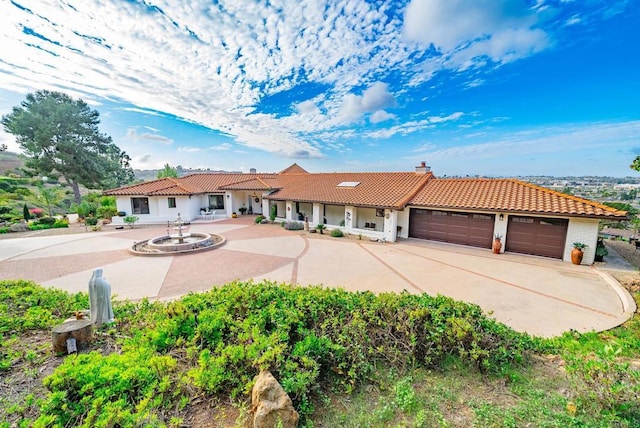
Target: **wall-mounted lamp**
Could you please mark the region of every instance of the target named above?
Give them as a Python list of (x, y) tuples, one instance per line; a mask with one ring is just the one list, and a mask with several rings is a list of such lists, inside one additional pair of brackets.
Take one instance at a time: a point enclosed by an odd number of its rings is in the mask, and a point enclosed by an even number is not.
[(226, 196), (228, 200), (230, 198), (230, 194), (228, 194)]
[(499, 216), (499, 220), (502, 221), (504, 220), (504, 214), (501, 213)]

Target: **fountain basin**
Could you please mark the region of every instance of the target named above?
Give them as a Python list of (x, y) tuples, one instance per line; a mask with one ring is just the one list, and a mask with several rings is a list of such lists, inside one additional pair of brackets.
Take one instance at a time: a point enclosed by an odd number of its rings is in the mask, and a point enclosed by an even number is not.
[(199, 233), (186, 233), (181, 236), (172, 234), (157, 237), (147, 240), (137, 242), (128, 250), (133, 254), (145, 256), (167, 256), (185, 254), (207, 251), (219, 247), (225, 243), (224, 237), (215, 234)]

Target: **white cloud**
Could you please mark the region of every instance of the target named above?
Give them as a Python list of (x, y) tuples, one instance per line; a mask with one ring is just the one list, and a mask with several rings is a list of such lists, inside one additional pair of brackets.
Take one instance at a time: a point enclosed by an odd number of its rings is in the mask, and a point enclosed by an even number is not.
[(5, 145), (7, 146), (7, 151), (18, 153), (23, 153), (19, 145), (16, 141), (15, 136), (6, 132), (0, 127), (0, 146)]
[(423, 130), (434, 128), (439, 124), (451, 121), (455, 121), (463, 116), (463, 112), (456, 112), (446, 116), (433, 116), (417, 121), (408, 121), (386, 129), (378, 130), (366, 133), (367, 137), (379, 139), (386, 139), (396, 135), (397, 134), (406, 135)]
[(222, 143), (222, 144), (214, 146), (209, 147), (210, 150), (219, 151), (223, 151), (230, 150), (232, 147), (233, 146), (229, 143)]
[(388, 120), (396, 118), (396, 115), (387, 112), (383, 110), (379, 110), (375, 112), (369, 117), (369, 121), (374, 124), (377, 123), (383, 122)]
[(296, 104), (295, 105), (296, 110), (301, 114), (312, 114), (320, 112), (315, 102), (311, 100), (307, 100)]
[(344, 121), (349, 122), (355, 120), (366, 113), (372, 113), (387, 107), (394, 106), (396, 102), (394, 97), (388, 90), (388, 85), (382, 82), (375, 82), (360, 95), (348, 94), (345, 96), (339, 116)]
[(586, 150), (605, 150), (614, 147), (621, 149), (626, 148), (630, 149), (637, 146), (637, 136), (640, 132), (640, 121), (631, 121), (616, 123), (600, 123), (585, 125), (568, 125), (557, 127), (551, 127), (529, 130), (525, 132), (496, 136), (496, 134), (483, 134), (482, 137), (494, 139), (494, 141), (463, 145), (442, 149), (433, 150), (428, 152), (429, 158), (435, 160), (456, 159), (460, 161), (514, 155), (552, 153)]
[(152, 156), (151, 154), (146, 154), (134, 157), (133, 157), (130, 163), (133, 169), (146, 169), (153, 168), (153, 166), (151, 162)]
[(201, 150), (201, 148), (197, 147), (187, 146), (181, 146), (177, 148), (178, 152), (185, 152), (189, 153), (202, 151)]
[(173, 140), (167, 137), (158, 134), (152, 133), (138, 133), (135, 128), (129, 128), (127, 131), (126, 137), (131, 140), (137, 142), (142, 140), (156, 142), (165, 145), (169, 145), (173, 144)]
[(528, 8), (524, 0), (508, 0), (504, 1), (486, 0), (412, 0), (406, 9), (404, 32), (408, 39), (422, 43), (427, 46), (432, 45), (444, 55), (440, 64), (433, 63), (429, 66), (433, 71), (442, 68), (455, 68), (463, 70), (472, 67), (485, 65), (481, 57), (487, 57), (498, 64), (525, 57), (542, 50), (550, 45), (549, 37), (545, 32), (535, 27), (537, 20), (536, 12)]

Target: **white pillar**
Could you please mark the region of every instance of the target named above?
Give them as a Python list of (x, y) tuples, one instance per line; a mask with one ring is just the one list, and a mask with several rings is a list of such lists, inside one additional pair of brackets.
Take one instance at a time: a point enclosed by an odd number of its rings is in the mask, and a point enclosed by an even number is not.
[(397, 238), (397, 228), (398, 222), (397, 211), (390, 209), (385, 209), (383, 235), (385, 240), (391, 242), (395, 242)]
[(345, 223), (344, 227), (347, 232), (350, 232), (357, 224), (357, 210), (355, 207), (351, 206), (345, 206)]
[(286, 201), (286, 219), (287, 221), (291, 221), (292, 219), (293, 206), (293, 202), (289, 201)]
[(315, 225), (322, 223), (323, 223), (323, 217), (321, 216), (322, 208), (322, 204), (318, 203), (314, 203), (312, 211), (313, 223)]

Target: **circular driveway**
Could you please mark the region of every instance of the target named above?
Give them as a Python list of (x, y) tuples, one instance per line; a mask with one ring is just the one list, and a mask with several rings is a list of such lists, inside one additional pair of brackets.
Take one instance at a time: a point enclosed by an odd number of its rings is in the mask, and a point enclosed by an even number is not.
[(236, 280), (269, 280), (303, 285), (318, 284), (355, 291), (428, 293), (445, 295), (481, 306), (491, 316), (517, 330), (540, 336), (554, 336), (571, 329), (579, 331), (604, 330), (620, 324), (630, 317), (635, 309), (634, 301), (611, 276), (591, 266), (576, 266), (555, 260), (510, 254), (493, 255), (489, 250), (412, 239), (394, 243), (381, 243), (285, 230), (278, 225), (253, 225), (251, 216), (242, 218), (191, 224), (190, 231), (222, 234), (227, 240), (225, 245), (211, 251), (189, 255), (158, 257), (134, 256), (127, 251), (134, 242), (165, 234), (166, 227), (152, 227), (50, 236), (37, 236), (0, 240), (0, 279), (24, 278), (72, 292), (86, 291), (93, 269), (101, 267), (117, 298), (134, 300), (143, 298), (160, 299), (172, 298), (194, 291), (200, 291)]

